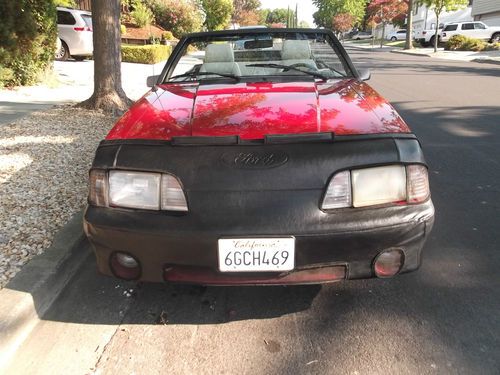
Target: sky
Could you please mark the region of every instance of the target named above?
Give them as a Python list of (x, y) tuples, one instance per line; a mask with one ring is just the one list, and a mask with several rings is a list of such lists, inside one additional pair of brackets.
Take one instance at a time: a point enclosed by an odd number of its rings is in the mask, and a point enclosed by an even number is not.
[(298, 17), (299, 21), (303, 20), (307, 22), (312, 28), (314, 25), (312, 14), (318, 9), (312, 4), (311, 0), (261, 0), (261, 8), (264, 9), (286, 8), (289, 6), (294, 10), (297, 3), (298, 7)]

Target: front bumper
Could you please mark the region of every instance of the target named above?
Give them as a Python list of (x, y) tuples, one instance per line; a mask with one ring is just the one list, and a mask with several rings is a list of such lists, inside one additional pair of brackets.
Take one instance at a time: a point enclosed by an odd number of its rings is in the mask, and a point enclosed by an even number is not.
[[(417, 269), (421, 262), (421, 250), (433, 224), (434, 208), (430, 199), (423, 204), (334, 210), (326, 212), (319, 209), (329, 177), (336, 171), (371, 165), (425, 163), (418, 141), (410, 134), (384, 135), (375, 136), (335, 137), (335, 142), (300, 144), (177, 145), (169, 143), (138, 140), (103, 141), (97, 151), (92, 168), (108, 170), (119, 169), (172, 173), (182, 182), (189, 208), (188, 213), (174, 213), (162, 211), (147, 211), (89, 206), (85, 214), (85, 231), (95, 250), (99, 270), (104, 274), (113, 275), (109, 260), (115, 252), (130, 253), (141, 263), (140, 280), (157, 282), (162, 281), (192, 282), (199, 284), (275, 284), (312, 283), (373, 277), (373, 261), (381, 251), (397, 247), (404, 252), (404, 264), (400, 272), (408, 272)], [(290, 273), (248, 273), (230, 274), (218, 272), (218, 239), (225, 238), (280, 237), (295, 237), (295, 270)], [(270, 153), (282, 159), (270, 168), (235, 164), (240, 155), (261, 155)]]
[[(110, 258), (115, 251), (130, 253), (142, 264), (140, 280), (153, 282), (172, 281), (201, 284), (231, 285), (236, 284), (302, 284), (374, 277), (373, 261), (381, 251), (392, 248), (402, 249), (406, 258), (400, 273), (416, 270), (421, 265), (421, 251), (433, 224), (434, 208), (430, 200), (423, 204), (412, 206), (397, 206), (381, 208), (329, 214), (317, 210), (320, 217), (288, 220), (276, 221), (279, 217), (285, 218), (284, 212), (279, 206), (259, 221), (249, 215), (241, 215), (240, 221), (233, 221), (231, 226), (224, 218), (213, 217), (213, 221), (204, 223), (195, 215), (173, 216), (155, 213), (93, 207), (86, 209), (84, 224), (85, 231), (94, 248), (99, 272), (108, 275), (113, 275), (110, 265)], [(296, 240), (295, 250), (296, 266), (293, 273), (247, 273), (231, 274), (218, 272), (218, 238), (226, 237), (284, 236), (293, 235)]]

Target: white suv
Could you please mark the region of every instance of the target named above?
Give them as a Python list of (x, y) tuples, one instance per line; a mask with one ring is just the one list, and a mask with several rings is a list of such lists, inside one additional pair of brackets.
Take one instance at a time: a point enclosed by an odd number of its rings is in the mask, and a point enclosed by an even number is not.
[(57, 19), (58, 35), (60, 42), (56, 51), (55, 56), (56, 60), (67, 60), (70, 56), (79, 61), (83, 60), (87, 57), (92, 55), (93, 51), (93, 36), (91, 12), (61, 7), (57, 7)]
[(500, 42), (500, 27), (490, 27), (482, 22), (473, 22), (450, 23), (446, 25), (440, 34), (440, 41), (445, 42), (449, 40), (452, 36), (457, 35), (461, 35), (473, 38), (485, 40), (492, 42)]

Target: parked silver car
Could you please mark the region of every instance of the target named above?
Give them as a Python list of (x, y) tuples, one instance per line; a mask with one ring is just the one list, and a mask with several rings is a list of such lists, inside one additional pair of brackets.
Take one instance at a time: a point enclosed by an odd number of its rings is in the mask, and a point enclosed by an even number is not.
[(93, 41), (92, 20), (90, 12), (69, 8), (61, 7), (57, 7), (57, 19), (58, 35), (60, 42), (56, 51), (55, 56), (56, 60), (64, 61), (71, 57), (80, 61), (92, 55), (93, 51)]
[(404, 40), (406, 39), (406, 29), (398, 29), (400, 30), (396, 30), (391, 33), (387, 35), (386, 39), (391, 41)]
[(356, 40), (361, 40), (374, 38), (371, 32), (357, 31), (351, 35), (351, 39)]

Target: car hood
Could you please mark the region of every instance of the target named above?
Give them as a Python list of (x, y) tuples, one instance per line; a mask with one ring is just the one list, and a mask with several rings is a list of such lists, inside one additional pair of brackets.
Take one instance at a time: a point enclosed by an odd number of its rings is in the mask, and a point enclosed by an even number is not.
[(261, 139), (268, 134), (286, 134), (332, 132), (338, 135), (410, 132), (409, 128), (392, 107), (368, 85), (353, 79), (324, 82), (262, 83), (210, 84), (187, 83), (179, 84), (164, 84), (157, 87), (138, 100), (116, 124), (106, 139), (160, 139), (167, 140), (177, 136), (215, 136), (238, 135), (243, 139)]

